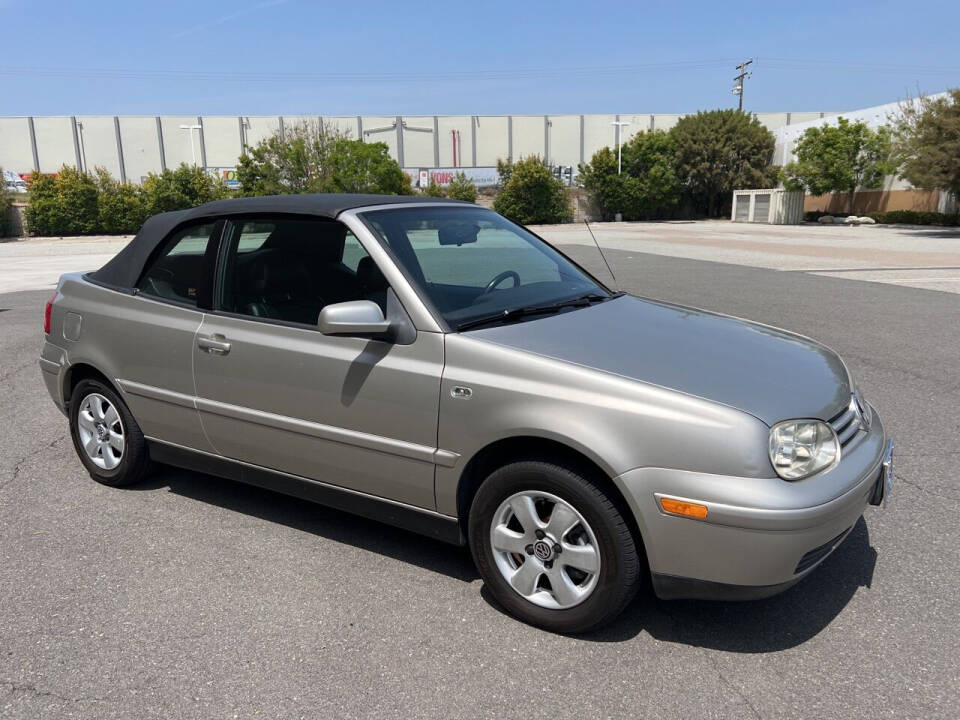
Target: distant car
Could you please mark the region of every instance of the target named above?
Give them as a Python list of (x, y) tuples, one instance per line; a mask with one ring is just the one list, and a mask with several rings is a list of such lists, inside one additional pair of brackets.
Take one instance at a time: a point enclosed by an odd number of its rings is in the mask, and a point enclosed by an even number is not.
[(227, 200), (150, 218), (128, 246), (96, 273), (64, 275), (46, 310), (41, 366), (49, 393), (68, 418), (78, 457), (95, 480), (114, 487), (142, 480), (153, 461), (199, 470), (312, 500), (459, 544), (468, 543), (487, 587), (504, 608), (527, 622), (555, 631), (578, 632), (598, 627), (620, 613), (647, 577), (661, 598), (745, 599), (773, 595), (806, 576), (847, 536), (868, 503), (885, 503), (892, 483), (892, 443), (836, 353), (808, 339), (744, 320), (613, 292), (543, 240), (491, 211), (468, 204), (381, 196), (306, 195)]
[(27, 183), (18, 175), (10, 171), (3, 171), (3, 177), (4, 185), (8, 192), (19, 194), (24, 194), (28, 192)]

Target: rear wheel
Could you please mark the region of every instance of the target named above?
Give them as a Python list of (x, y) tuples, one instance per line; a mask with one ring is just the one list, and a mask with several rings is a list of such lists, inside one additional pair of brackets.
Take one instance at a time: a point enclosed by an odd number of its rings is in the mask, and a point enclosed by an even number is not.
[(509, 612), (525, 622), (556, 632), (577, 633), (598, 628), (615, 618), (635, 595), (640, 575), (640, 563), (631, 531), (612, 498), (586, 475), (547, 462), (522, 460), (494, 471), (482, 484), (471, 507), (469, 526), (470, 546), (481, 575), (493, 595)]
[(70, 425), (72, 439), (78, 456), (94, 480), (109, 486), (122, 486), (132, 484), (144, 478), (149, 471), (150, 463), (145, 440), (137, 423), (121, 398), (107, 385), (97, 380), (87, 379), (78, 383), (72, 394), (70, 404)]

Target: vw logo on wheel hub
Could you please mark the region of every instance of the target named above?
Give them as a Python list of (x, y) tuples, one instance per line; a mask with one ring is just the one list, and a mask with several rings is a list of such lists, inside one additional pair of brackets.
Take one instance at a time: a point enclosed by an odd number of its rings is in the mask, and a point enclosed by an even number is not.
[(534, 544), (534, 553), (538, 559), (544, 561), (549, 559), (553, 555), (552, 547), (547, 542), (539, 541)]

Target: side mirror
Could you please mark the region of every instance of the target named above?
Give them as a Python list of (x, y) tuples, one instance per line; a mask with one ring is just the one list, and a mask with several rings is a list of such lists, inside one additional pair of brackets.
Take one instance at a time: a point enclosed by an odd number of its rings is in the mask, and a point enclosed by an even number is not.
[(382, 335), (391, 329), (391, 323), (386, 320), (380, 307), (374, 302), (367, 300), (357, 300), (326, 305), (321, 311), (318, 320), (318, 329), (323, 335), (342, 336), (371, 336)]

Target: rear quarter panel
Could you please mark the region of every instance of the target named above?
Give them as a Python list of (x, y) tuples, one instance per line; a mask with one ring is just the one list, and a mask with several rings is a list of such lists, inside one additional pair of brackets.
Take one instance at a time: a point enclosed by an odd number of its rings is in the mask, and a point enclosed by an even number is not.
[[(121, 394), (145, 434), (196, 449), (212, 451), (205, 439), (193, 401), (192, 351), (195, 333), (202, 318), (202, 312), (116, 291), (87, 282), (79, 275), (66, 275), (61, 282), (59, 299), (52, 312), (50, 342), (61, 348), (70, 368), (86, 363), (104, 374)], [(150, 398), (124, 390), (124, 385), (131, 382), (160, 389), (171, 397), (182, 396), (180, 403)], [(76, 340), (68, 340), (64, 335), (64, 320), (69, 312), (80, 316), (80, 330)]]

